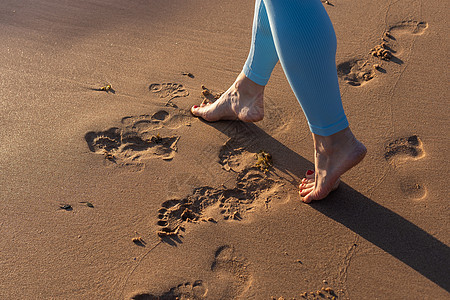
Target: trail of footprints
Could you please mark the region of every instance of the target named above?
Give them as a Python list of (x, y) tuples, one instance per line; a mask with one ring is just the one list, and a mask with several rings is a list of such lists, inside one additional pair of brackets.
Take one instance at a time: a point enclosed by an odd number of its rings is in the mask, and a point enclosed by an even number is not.
[(425, 22), (420, 22), (412, 20), (408, 20), (390, 26), (383, 34), (380, 43), (371, 49), (369, 58), (355, 58), (338, 64), (337, 68), (338, 76), (344, 80), (348, 84), (354, 86), (361, 86), (375, 77), (377, 72), (385, 73), (386, 71), (382, 66), (383, 61), (391, 61), (398, 64), (402, 64), (403, 62), (399, 57), (403, 49), (402, 45), (398, 42), (398, 38), (403, 39), (404, 36), (409, 35), (421, 35), (429, 25)]
[[(205, 186), (195, 188), (192, 193), (181, 199), (173, 199), (163, 202), (158, 212), (158, 234), (161, 238), (176, 236), (185, 229), (186, 223), (217, 222), (221, 219), (231, 221), (241, 220), (258, 205), (266, 203), (279, 192), (283, 184), (271, 178), (261, 170), (251, 165), (254, 160), (254, 153), (247, 151), (245, 147), (238, 147), (239, 141), (230, 139), (222, 148), (219, 154), (219, 162), (226, 171), (232, 171), (237, 173), (236, 185), (232, 188), (220, 187), (216, 188)], [(151, 158), (172, 159), (175, 155), (178, 136), (160, 136), (159, 131), (173, 130), (189, 123), (185, 112), (161, 110), (149, 115), (130, 116), (122, 118), (120, 127), (113, 127), (107, 130), (86, 133), (85, 139), (91, 152), (105, 156), (106, 161), (123, 166), (130, 165), (142, 165), (141, 160)], [(131, 297), (136, 300), (157, 299), (205, 299), (215, 294), (233, 299), (248, 289), (252, 277), (246, 270), (245, 260), (235, 257), (233, 247), (225, 245), (217, 248), (210, 270), (217, 276), (211, 276), (209, 283), (199, 280), (183, 283), (173, 287), (163, 294), (139, 293)], [(388, 162), (410, 158), (417, 159), (424, 156), (423, 143), (417, 135), (397, 139), (387, 144), (385, 148), (384, 157)], [(338, 66), (338, 72), (349, 84), (357, 86), (373, 78), (374, 70), (371, 64), (361, 60), (351, 60)], [(149, 90), (163, 98), (185, 97), (189, 94), (182, 85), (169, 83), (150, 85)], [(411, 178), (405, 178), (401, 183), (401, 189), (410, 198), (419, 199), (427, 193), (424, 187)], [(400, 23), (391, 28), (391, 39), (395, 40), (394, 33), (406, 31), (419, 35), (426, 27), (426, 23)], [(214, 277), (221, 279), (215, 283)], [(209, 290), (208, 285), (216, 291)]]
[[(423, 148), (423, 144), (420, 138), (416, 135), (411, 135), (411, 136), (400, 138), (389, 143), (385, 146), (384, 157), (388, 162), (393, 163), (408, 160), (416, 160), (425, 156), (425, 152)], [(421, 181), (413, 175), (407, 175), (409, 176), (400, 177), (400, 189), (406, 197), (417, 200), (426, 197), (426, 187), (418, 182)]]
[[(237, 174), (235, 187), (231, 188), (222, 187), (214, 188), (206, 186), (195, 188), (192, 193), (181, 199), (173, 199), (163, 202), (158, 212), (158, 219), (157, 224), (160, 228), (157, 233), (162, 238), (174, 236), (185, 230), (185, 223), (218, 222), (219, 218), (223, 220), (240, 220), (245, 217), (248, 212), (253, 210), (258, 204), (265, 203), (276, 196), (283, 184), (271, 178), (258, 168), (253, 166), (254, 162), (254, 155), (242, 147), (236, 147), (240, 143), (235, 139), (230, 139), (222, 148), (219, 154), (219, 162), (223, 166), (228, 162), (232, 162), (231, 165)], [(251, 282), (251, 274), (247, 271), (247, 261), (235, 253), (235, 249), (230, 245), (222, 245), (216, 249), (210, 269), (212, 273), (206, 281), (200, 280), (178, 284), (162, 294), (146, 293), (137, 293), (130, 299), (139, 300), (156, 299), (160, 300), (189, 299), (234, 299), (238, 298), (249, 289)]]
[(251, 280), (251, 276), (247, 269), (247, 265), (246, 260), (236, 255), (235, 250), (231, 245), (222, 245), (215, 251), (213, 260), (211, 264), (210, 270), (212, 274), (206, 282), (202, 280), (197, 280), (193, 282), (185, 282), (171, 288), (167, 292), (160, 294), (146, 293), (137, 293), (130, 298), (136, 300), (187, 300), (216, 299), (235, 299), (244, 293), (249, 287)]
[(182, 111), (175, 111), (172, 114), (165, 110), (161, 110), (151, 115), (130, 116), (122, 118), (120, 127), (114, 127), (104, 131), (90, 132), (86, 133), (85, 139), (91, 152), (105, 156), (105, 161), (121, 166), (138, 166), (143, 167), (142, 159), (157, 158), (168, 160), (173, 158), (177, 150), (176, 146), (179, 136), (173, 135), (161, 135), (164, 133), (169, 133), (168, 130), (175, 129), (180, 127), (189, 123), (187, 114)]

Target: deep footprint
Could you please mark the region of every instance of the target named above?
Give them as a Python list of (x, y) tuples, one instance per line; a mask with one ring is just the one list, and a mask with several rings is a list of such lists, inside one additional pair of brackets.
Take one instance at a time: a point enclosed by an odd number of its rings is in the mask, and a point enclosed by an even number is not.
[(193, 283), (188, 282), (184, 283), (172, 288), (168, 292), (159, 295), (147, 293), (139, 293), (131, 297), (132, 300), (197, 300), (206, 299), (207, 294), (208, 290), (207, 286), (200, 280), (198, 280)]
[(385, 153), (384, 155), (385, 159), (389, 161), (393, 159), (408, 158), (412, 158), (416, 159), (420, 158), (424, 156), (423, 143), (417, 135), (412, 135), (412, 136), (401, 138), (389, 143), (385, 148)]
[(228, 189), (223, 187), (218, 188), (214, 188), (206, 186), (194, 189), (193, 193), (182, 199), (176, 199), (165, 201), (162, 205), (158, 212), (158, 219), (157, 224), (161, 227), (157, 234), (162, 238), (168, 236), (173, 236), (178, 235), (179, 231), (184, 229), (184, 225), (188, 222), (196, 223), (202, 221), (209, 222), (207, 221), (216, 222), (212, 217), (215, 213), (210, 214), (204, 211), (217, 203), (218, 214), (225, 220), (241, 220), (250, 211), (254, 208), (258, 200), (267, 200), (266, 192), (273, 196), (277, 191), (281, 184), (270, 178), (257, 168), (249, 168), (238, 174), (237, 183), (235, 188)]
[[(389, 27), (387, 31), (382, 36), (381, 43), (373, 48), (371, 52), (372, 55), (379, 58), (383, 60), (387, 60), (399, 64), (403, 64), (403, 60), (399, 59), (402, 55), (403, 49), (410, 49), (413, 44), (412, 36), (424, 34), (422, 33), (427, 29), (428, 25), (426, 22), (421, 22), (410, 20), (406, 21), (400, 22)], [(386, 59), (386, 54), (388, 55)]]
[(347, 84), (354, 86), (360, 86), (364, 84), (374, 78), (375, 74), (373, 65), (366, 60), (358, 59), (354, 59), (341, 63), (337, 67), (338, 76), (342, 78)]
[(166, 111), (162, 110), (150, 115), (145, 115), (125, 117), (122, 120), (122, 127), (114, 127), (104, 131), (86, 133), (85, 139), (91, 152), (103, 155), (107, 161), (120, 166), (137, 166), (144, 167), (140, 160), (152, 158), (160, 158), (165, 160), (169, 160), (173, 158), (177, 150), (176, 144), (179, 138), (178, 136), (163, 136), (159, 134), (158, 130), (169, 129), (175, 129), (188, 124), (187, 117), (184, 112), (178, 111), (178, 114), (172, 115)]

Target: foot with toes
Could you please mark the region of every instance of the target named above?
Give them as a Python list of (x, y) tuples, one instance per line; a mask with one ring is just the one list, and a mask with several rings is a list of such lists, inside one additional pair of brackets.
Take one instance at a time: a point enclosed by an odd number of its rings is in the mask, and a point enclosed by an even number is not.
[(262, 120), (264, 116), (264, 110), (263, 99), (264, 87), (255, 83), (246, 77), (245, 74), (241, 73), (231, 87), (217, 100), (213, 103), (206, 103), (199, 106), (196, 105), (191, 108), (191, 111), (194, 116), (200, 117), (207, 121), (212, 122), (220, 120), (240, 120), (246, 122), (256, 122)]
[[(299, 193), (301, 197), (305, 197), (313, 192), (316, 185), (315, 184), (316, 179), (315, 176), (315, 172), (312, 170), (308, 170), (305, 175), (305, 176), (302, 180), (300, 185), (299, 186)], [(340, 179), (338, 179), (334, 184), (331, 189), (330, 192), (331, 192), (337, 189), (340, 183)], [(312, 201), (310, 201), (304, 199), (303, 202), (308, 203)], [(319, 199), (312, 199), (315, 200), (321, 200)]]
[(330, 136), (322, 136), (313, 134), (315, 150), (315, 170), (308, 170), (299, 187), (299, 193), (303, 198), (303, 202), (308, 203), (314, 200), (319, 200), (323, 199), (331, 192), (337, 189), (340, 182), (340, 176), (360, 162), (365, 156), (367, 151), (365, 146), (355, 138), (348, 126), (347, 128)]

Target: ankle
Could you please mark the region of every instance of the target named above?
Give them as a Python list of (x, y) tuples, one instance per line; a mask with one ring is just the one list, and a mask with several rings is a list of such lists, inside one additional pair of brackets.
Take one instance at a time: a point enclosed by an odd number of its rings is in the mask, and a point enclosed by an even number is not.
[(333, 154), (336, 150), (345, 149), (348, 147), (352, 147), (358, 142), (348, 126), (347, 128), (329, 136), (323, 136), (317, 135), (313, 133), (314, 146), (317, 153), (322, 153), (328, 155)]
[(245, 95), (254, 96), (261, 94), (264, 92), (265, 86), (260, 85), (254, 82), (247, 77), (246, 77), (244, 73), (241, 73), (236, 80), (234, 86), (236, 90)]

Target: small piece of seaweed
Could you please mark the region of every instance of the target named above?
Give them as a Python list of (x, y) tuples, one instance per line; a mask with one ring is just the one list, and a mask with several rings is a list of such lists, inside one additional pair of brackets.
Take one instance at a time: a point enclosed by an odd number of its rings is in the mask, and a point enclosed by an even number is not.
[(273, 165), (272, 160), (272, 155), (262, 150), (260, 150), (256, 155), (257, 162), (256, 162), (255, 166), (261, 169), (262, 171), (267, 172), (268, 172), (270, 167)]
[(113, 87), (109, 84), (107, 84), (107, 85), (100, 88), (101, 91), (106, 91), (107, 92), (111, 90), (112, 88)]

